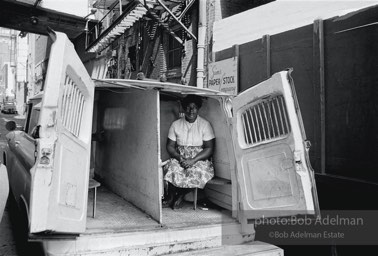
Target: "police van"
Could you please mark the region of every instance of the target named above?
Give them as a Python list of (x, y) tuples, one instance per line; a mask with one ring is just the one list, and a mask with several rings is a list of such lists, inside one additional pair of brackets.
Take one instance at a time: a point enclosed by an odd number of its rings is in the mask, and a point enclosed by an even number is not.
[[(235, 96), (217, 91), (149, 80), (97, 79), (91, 78), (66, 35), (62, 33), (52, 33), (53, 40), (43, 93), (30, 100), (24, 129), (20, 131), (8, 124), (10, 132), (6, 136), (8, 145), (3, 157), (3, 162), (7, 169), (12, 193), (18, 205), (28, 219), (30, 240), (42, 241), (47, 255), (160, 255), (178, 253), (217, 255), (228, 252), (232, 255), (282, 255), (282, 249), (270, 244), (255, 241), (254, 221), (262, 218), (283, 217), (294, 215), (317, 215), (319, 211), (314, 175), (308, 157), (309, 143), (306, 138), (299, 107), (289, 70), (276, 73), (269, 79)], [(193, 203), (189, 203), (180, 210), (162, 209), (163, 181), (162, 165), (169, 157), (165, 147), (169, 126), (181, 114), (180, 99), (189, 94), (201, 95), (205, 100), (199, 114), (211, 123), (215, 133), (216, 143), (213, 159), (216, 177), (199, 193), (212, 203), (212, 207), (201, 206), (194, 209)]]

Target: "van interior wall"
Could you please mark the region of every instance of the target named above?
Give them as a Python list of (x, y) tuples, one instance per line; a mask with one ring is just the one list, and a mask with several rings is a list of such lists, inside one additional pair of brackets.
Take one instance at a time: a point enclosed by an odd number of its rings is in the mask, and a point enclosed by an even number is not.
[(162, 94), (160, 104), (160, 137), (161, 153), (161, 157), (162, 161), (167, 161), (170, 157), (166, 149), (166, 146), (168, 134), (169, 129), (173, 121), (177, 120), (179, 118), (180, 106), (179, 98), (175, 99), (176, 98), (166, 97), (165, 98)]
[[(199, 115), (203, 117), (211, 123), (214, 131), (216, 140), (215, 145), (215, 150), (213, 155), (213, 159), (215, 174), (216, 177), (232, 180), (232, 176), (235, 170), (235, 163), (231, 134), (228, 128), (227, 122), (227, 118), (224, 113), (222, 105), (217, 99), (208, 98), (204, 100), (203, 105), (200, 110)], [(216, 185), (208, 184), (205, 188), (205, 192), (208, 199), (214, 203), (226, 209), (232, 210), (232, 185)]]
[(115, 92), (116, 89), (111, 91), (101, 91), (98, 102), (98, 116), (97, 131), (104, 131), (103, 139), (97, 143), (95, 172), (101, 179), (107, 188), (125, 199), (152, 216), (156, 220), (161, 221), (159, 172), (158, 163), (160, 158), (158, 128), (158, 92), (154, 90), (146, 91), (142, 91), (131, 89), (127, 89)]

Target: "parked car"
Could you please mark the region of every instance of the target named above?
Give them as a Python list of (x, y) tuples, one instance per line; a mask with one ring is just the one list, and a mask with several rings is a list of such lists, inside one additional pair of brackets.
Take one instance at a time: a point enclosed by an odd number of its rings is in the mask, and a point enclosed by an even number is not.
[(5, 208), (8, 196), (9, 190), (9, 186), (7, 170), (3, 164), (0, 164), (0, 224), (2, 219), (2, 218)]
[(5, 101), (1, 109), (2, 113), (15, 114), (17, 114), (17, 111), (15, 102), (9, 101), (6, 102)]
[[(138, 255), (158, 255), (230, 244), (238, 244), (254, 241), (254, 232), (253, 220), (258, 218), (288, 216), (299, 214), (317, 214), (319, 209), (313, 173), (308, 158), (308, 146), (292, 81), (289, 70), (277, 73), (270, 79), (235, 96), (217, 91), (155, 81), (107, 79), (92, 80), (65, 34), (55, 32), (43, 94), (29, 100), (24, 130), (14, 130), (13, 125), (7, 125), (10, 131), (6, 136), (8, 144), (3, 156), (3, 161), (8, 171), (11, 190), (15, 200), (28, 217), (30, 238), (42, 240), (49, 255), (73, 255), (111, 253)], [(206, 98), (199, 114), (210, 121), (214, 129), (216, 140), (216, 147), (213, 157), (216, 179), (229, 181), (223, 185), (207, 185), (205, 191), (209, 199), (220, 207), (205, 211), (188, 209), (180, 212), (162, 208), (162, 163), (169, 158), (165, 147), (169, 126), (179, 116), (180, 108), (178, 101), (186, 94), (197, 94)], [(101, 187), (92, 199), (88, 201), (89, 171), (93, 166), (95, 178), (101, 182)], [(95, 218), (87, 218), (88, 203), (95, 205), (97, 199), (97, 214)], [(282, 255), (282, 250), (268, 245), (270, 255)], [(101, 134), (102, 140), (92, 141), (92, 134)], [(66, 239), (56, 240), (56, 236)]]

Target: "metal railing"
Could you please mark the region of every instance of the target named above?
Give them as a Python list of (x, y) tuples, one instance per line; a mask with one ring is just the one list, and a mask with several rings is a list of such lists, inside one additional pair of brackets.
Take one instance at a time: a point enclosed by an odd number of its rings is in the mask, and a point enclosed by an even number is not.
[(121, 17), (126, 14), (130, 12), (138, 3), (138, 1), (134, 1), (133, 4), (129, 4), (124, 10), (120, 4), (118, 0), (101, 19), (102, 20), (97, 21), (95, 25), (93, 27), (89, 28), (88, 27), (89, 20), (87, 23), (86, 30), (86, 41), (85, 48), (87, 49), (91, 46), (97, 41), (104, 35), (105, 35), (116, 25), (118, 20), (121, 20)]

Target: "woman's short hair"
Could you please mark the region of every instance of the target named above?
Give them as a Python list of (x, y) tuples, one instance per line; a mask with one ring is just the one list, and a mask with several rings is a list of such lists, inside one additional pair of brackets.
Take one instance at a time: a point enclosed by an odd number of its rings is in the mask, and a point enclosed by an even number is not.
[(183, 108), (185, 109), (190, 103), (195, 103), (198, 108), (201, 108), (202, 104), (202, 97), (195, 95), (190, 95), (186, 96), (186, 97), (182, 99), (181, 103)]

